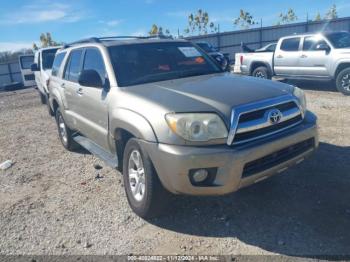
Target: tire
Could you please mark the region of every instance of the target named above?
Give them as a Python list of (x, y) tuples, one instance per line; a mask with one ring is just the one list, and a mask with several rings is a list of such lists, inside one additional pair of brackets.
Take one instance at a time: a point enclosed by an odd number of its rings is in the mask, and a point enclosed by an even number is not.
[(47, 103), (46, 96), (39, 91), (40, 98), (41, 104), (46, 104)]
[(70, 151), (74, 151), (77, 147), (78, 149), (78, 145), (73, 139), (73, 131), (67, 126), (65, 121), (64, 120), (59, 108), (57, 108), (56, 113), (56, 121), (58, 130), (58, 134), (61, 142), (64, 147), (68, 150)]
[(47, 102), (46, 103), (49, 115), (53, 117), (54, 115), (55, 117), (55, 112), (53, 110), (50, 105), (49, 98), (48, 94), (47, 96), (46, 94), (46, 100)]
[(170, 194), (162, 185), (155, 170), (147, 152), (142, 149), (137, 139), (132, 138), (127, 143), (124, 151), (123, 160), (123, 174), (124, 186), (128, 202), (132, 210), (139, 216), (145, 219), (148, 219), (159, 216), (163, 213), (165, 208), (168, 204), (170, 199)]
[(337, 90), (347, 96), (349, 96), (350, 94), (350, 68), (345, 68), (347, 69), (344, 69), (337, 75), (336, 80), (336, 84)]
[(266, 79), (271, 79), (271, 75), (267, 67), (263, 66), (259, 66), (261, 67), (258, 67), (253, 71), (252, 76), (259, 78)]

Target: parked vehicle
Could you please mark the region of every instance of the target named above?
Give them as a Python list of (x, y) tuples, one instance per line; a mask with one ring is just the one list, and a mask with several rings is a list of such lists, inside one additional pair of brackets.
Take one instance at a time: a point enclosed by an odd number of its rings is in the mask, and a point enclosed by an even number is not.
[(31, 64), (33, 63), (34, 59), (34, 55), (23, 55), (19, 56), (19, 63), (22, 77), (23, 81), (23, 85), (24, 87), (28, 87), (35, 86), (35, 78), (33, 73), (31, 70)]
[(169, 193), (192, 195), (220, 195), (232, 192), (281, 172), (302, 161), (318, 147), (316, 116), (306, 109), (306, 101), (303, 91), (296, 87), (281, 83), (233, 75), (224, 71), (200, 48), (184, 40), (133, 37), (127, 38), (110, 37), (84, 40), (70, 44), (58, 51), (55, 58), (49, 85), (49, 104), (56, 117), (59, 137), (64, 147), (69, 150), (74, 150), (78, 144), (102, 159), (113, 168), (117, 168), (123, 173), (124, 185), (129, 203), (136, 214), (146, 218), (158, 215), (168, 205)]
[(206, 52), (213, 58), (218, 62), (223, 70), (228, 70), (230, 63), (229, 54), (224, 54), (220, 52), (219, 51), (219, 50), (215, 48), (210, 44), (206, 42), (197, 42), (199, 43), (195, 43)]
[(43, 48), (38, 50), (35, 54), (34, 58), (34, 62), (31, 66), (31, 71), (34, 72), (36, 85), (37, 85), (41, 100), (42, 103), (45, 104), (48, 98), (49, 91), (48, 90), (48, 83), (53, 63), (57, 50), (61, 48), (62, 47), (50, 47), (46, 48)]
[(278, 43), (271, 43), (267, 45), (266, 45), (263, 47), (255, 50), (254, 52), (274, 52), (276, 48), (277, 44)]
[(275, 75), (290, 79), (325, 80), (334, 80), (339, 91), (346, 95), (350, 95), (350, 34), (347, 32), (331, 32), (327, 33), (308, 34), (288, 36), (280, 39), (274, 52), (255, 53), (242, 53), (236, 54), (236, 62), (239, 66), (241, 73), (258, 77), (268, 79)]

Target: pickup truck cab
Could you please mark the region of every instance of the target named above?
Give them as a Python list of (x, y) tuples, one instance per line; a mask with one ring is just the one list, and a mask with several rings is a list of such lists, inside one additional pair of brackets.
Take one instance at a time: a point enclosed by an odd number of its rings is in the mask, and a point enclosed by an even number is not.
[(316, 116), (306, 109), (306, 101), (302, 90), (294, 86), (255, 78), (234, 75), (225, 71), (204, 51), (188, 41), (142, 37), (107, 37), (89, 39), (69, 44), (58, 51), (55, 58), (49, 83), (49, 104), (56, 117), (59, 137), (64, 147), (70, 151), (80, 145), (123, 173), (124, 185), (130, 206), (139, 216), (148, 218), (160, 214), (163, 208), (168, 206), (169, 194), (204, 195), (221, 195), (229, 193), (267, 178), (301, 162), (317, 148), (318, 141)]
[(51, 74), (52, 65), (56, 54), (57, 50), (61, 48), (62, 47), (58, 46), (56, 47), (52, 47), (42, 48), (38, 50), (35, 54), (34, 58), (34, 62), (31, 66), (31, 71), (34, 73), (35, 77), (35, 81), (38, 88), (39, 93), (40, 97), (42, 103), (45, 104), (48, 98), (49, 91), (48, 90), (48, 81)]
[(339, 91), (346, 95), (350, 95), (350, 34), (347, 32), (322, 32), (324, 33), (295, 35), (280, 38), (274, 52), (266, 52), (240, 53), (236, 54), (236, 63), (238, 63), (241, 73), (244, 74), (267, 79), (271, 79), (272, 76), (277, 76), (289, 79), (322, 80), (334, 80)]

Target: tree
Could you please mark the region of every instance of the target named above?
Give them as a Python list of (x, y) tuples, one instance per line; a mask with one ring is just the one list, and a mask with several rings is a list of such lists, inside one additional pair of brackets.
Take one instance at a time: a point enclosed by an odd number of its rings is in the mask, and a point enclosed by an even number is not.
[(199, 9), (196, 14), (192, 14), (192, 12), (188, 17), (188, 27), (184, 30), (186, 34), (192, 34), (197, 33), (200, 35), (207, 34), (208, 32), (208, 27), (209, 25), (210, 32), (213, 33), (217, 32), (218, 30), (217, 26), (215, 26), (214, 22), (210, 22), (209, 16), (208, 12), (204, 11), (201, 9)]
[(320, 13), (318, 12), (314, 20), (315, 21), (321, 21), (322, 19)]
[(39, 48), (43, 48), (53, 46), (57, 46), (63, 44), (57, 42), (52, 39), (51, 33), (42, 33), (40, 36), (40, 47), (38, 47), (36, 43), (33, 43), (33, 48), (34, 50), (38, 50)]
[(246, 29), (250, 28), (250, 26), (258, 24), (258, 22), (254, 21), (253, 16), (248, 12), (241, 9), (239, 17), (234, 20), (234, 24), (235, 26), (239, 26), (242, 29)]
[(295, 13), (293, 9), (291, 8), (289, 8), (287, 13), (286, 14), (280, 13), (279, 16), (279, 20), (277, 24), (277, 25), (286, 24), (293, 22), (298, 20), (298, 18)]
[(149, 35), (163, 35), (170, 36), (171, 34), (170, 35), (170, 31), (169, 29), (165, 29), (165, 31), (162, 29), (164, 28), (155, 24), (153, 24), (150, 31), (149, 30)]
[(328, 11), (325, 16), (325, 19), (328, 20), (334, 19), (338, 18), (337, 9), (335, 4), (333, 4), (331, 8)]

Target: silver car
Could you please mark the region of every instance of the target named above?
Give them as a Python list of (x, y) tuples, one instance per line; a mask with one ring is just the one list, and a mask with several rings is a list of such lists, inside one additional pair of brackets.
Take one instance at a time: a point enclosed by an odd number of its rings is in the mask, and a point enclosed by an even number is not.
[(71, 150), (80, 145), (123, 173), (126, 194), (131, 207), (139, 216), (147, 218), (159, 215), (168, 204), (170, 194), (202, 195), (218, 195), (227, 194), (267, 178), (301, 162), (318, 147), (317, 117), (306, 109), (306, 101), (302, 90), (293, 86), (255, 78), (238, 76), (223, 71), (217, 63), (201, 49), (187, 41), (153, 38), (92, 38), (67, 45), (57, 52), (49, 84), (51, 110), (55, 113), (60, 139), (64, 147)]

